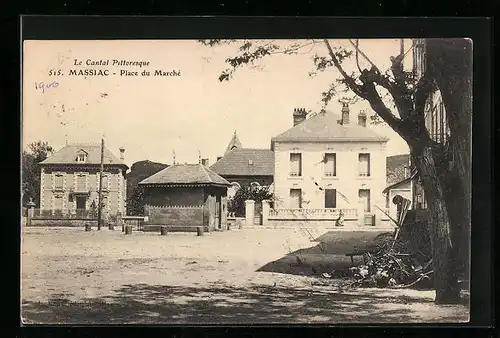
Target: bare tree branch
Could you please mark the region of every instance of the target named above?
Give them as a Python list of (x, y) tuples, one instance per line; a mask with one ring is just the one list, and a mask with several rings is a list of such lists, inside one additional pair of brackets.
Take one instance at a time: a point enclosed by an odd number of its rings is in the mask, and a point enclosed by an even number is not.
[(324, 42), (335, 66), (344, 78), (346, 83), (352, 91), (369, 102), (372, 109), (379, 114), (382, 119), (402, 137), (405, 139), (407, 138), (402, 128), (401, 120), (394, 115), (382, 100), (375, 87), (375, 80), (374, 78), (381, 74), (376, 70), (376, 66), (370, 71), (365, 69), (360, 77), (360, 79), (363, 83), (362, 87), (356, 83), (353, 77), (349, 76), (342, 67), (335, 54), (328, 40), (324, 38)]
[(355, 44), (356, 51), (355, 56), (356, 60), (356, 64), (358, 69), (360, 73), (362, 72), (361, 68), (359, 64), (359, 47), (358, 49), (359, 43), (359, 39), (356, 39), (356, 46)]
[(333, 50), (328, 40), (326, 39), (323, 40), (328, 50), (328, 51), (333, 63), (345, 80), (345, 82), (353, 92), (354, 92), (358, 95), (363, 98), (365, 98), (365, 93), (363, 93), (361, 86), (358, 85), (353, 78), (348, 75), (342, 67)]
[[(356, 40), (356, 44), (353, 43), (351, 39), (349, 39), (349, 41), (355, 48), (357, 52), (358, 52), (369, 62), (371, 66), (377, 69), (379, 68), (367, 57), (365, 53), (360, 50), (358, 44), (358, 39)], [(359, 66), (358, 67), (359, 69)]]

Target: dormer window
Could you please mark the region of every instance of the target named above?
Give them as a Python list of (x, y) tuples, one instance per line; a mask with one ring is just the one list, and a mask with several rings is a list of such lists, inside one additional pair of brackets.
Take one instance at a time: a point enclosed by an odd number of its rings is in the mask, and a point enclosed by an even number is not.
[(77, 154), (76, 161), (78, 163), (85, 163), (87, 160), (87, 153), (83, 151), (81, 151)]

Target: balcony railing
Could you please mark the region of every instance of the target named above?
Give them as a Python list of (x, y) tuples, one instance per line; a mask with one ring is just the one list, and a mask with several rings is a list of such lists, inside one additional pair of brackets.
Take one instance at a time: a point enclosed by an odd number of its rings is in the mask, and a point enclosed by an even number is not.
[(370, 172), (360, 172), (357, 174), (361, 177), (368, 177), (370, 176)]
[(268, 219), (272, 219), (276, 220), (281, 219), (294, 219), (329, 220), (329, 219), (334, 220), (338, 218), (341, 210), (342, 210), (345, 220), (357, 219), (357, 209), (323, 208), (325, 209), (302, 209), (272, 209), (270, 210)]
[(76, 188), (70, 188), (69, 192), (72, 194), (86, 194), (90, 193), (90, 190), (87, 188), (83, 187), (78, 187)]
[(301, 172), (290, 172), (289, 175), (291, 177), (299, 177), (301, 176)]

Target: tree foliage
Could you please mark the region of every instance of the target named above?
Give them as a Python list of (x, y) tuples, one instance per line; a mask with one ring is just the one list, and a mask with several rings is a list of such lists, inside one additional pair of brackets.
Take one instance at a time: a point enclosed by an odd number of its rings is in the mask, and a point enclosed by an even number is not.
[(37, 207), (40, 205), (40, 191), (41, 169), (39, 163), (46, 159), (53, 149), (47, 142), (41, 141), (37, 141), (28, 145), (27, 149), (23, 150), (22, 155), (22, 205), (25, 207), (31, 198)]
[(245, 200), (252, 200), (257, 203), (255, 204), (260, 203), (264, 200), (268, 200), (272, 201), (274, 199), (274, 195), (270, 191), (268, 187), (261, 187), (243, 186), (237, 190), (235, 194), (228, 202), (228, 212), (234, 213), (236, 217), (244, 217), (245, 213)]
[[(389, 58), (391, 65), (388, 69), (380, 69), (361, 49), (357, 40), (348, 40), (350, 48), (340, 45), (334, 45), (329, 39), (313, 40), (292, 41), (288, 44), (255, 40), (201, 40), (203, 44), (213, 47), (225, 43), (232, 44), (237, 43), (240, 47), (236, 55), (226, 58), (228, 68), (222, 71), (219, 81), (228, 81), (233, 77), (237, 69), (276, 54), (298, 54), (315, 52), (313, 59), (314, 70), (310, 74), (311, 76), (331, 70), (335, 72), (328, 87), (322, 94), (323, 109), (333, 98), (345, 95), (365, 100), (377, 115), (373, 120), (383, 121), (404, 139), (410, 148), (411, 159), (416, 168), (428, 200), (430, 237), (432, 242), (434, 273), (437, 303), (454, 303), (459, 301), (458, 279), (460, 267), (468, 257), (463, 238), (468, 238), (466, 231), (470, 224), (470, 133), (472, 91), (472, 54), (471, 41), (464, 39), (427, 39), (426, 62), (427, 66), (421, 76), (405, 70), (403, 63), (406, 55), (413, 49), (414, 45)], [(439, 143), (432, 139), (425, 125), (426, 105), (433, 92), (441, 91), (451, 135), (447, 143)], [(353, 69), (347, 69), (343, 61), (354, 56), (355, 60)], [(318, 52), (317, 46), (321, 46), (322, 50)]]
[(168, 167), (168, 165), (144, 160), (146, 161), (139, 161), (132, 164), (130, 172), (127, 175), (127, 199), (126, 204), (127, 214), (136, 216), (143, 215), (144, 211), (144, 198), (143, 200), (144, 188), (138, 185), (139, 182), (156, 173)]

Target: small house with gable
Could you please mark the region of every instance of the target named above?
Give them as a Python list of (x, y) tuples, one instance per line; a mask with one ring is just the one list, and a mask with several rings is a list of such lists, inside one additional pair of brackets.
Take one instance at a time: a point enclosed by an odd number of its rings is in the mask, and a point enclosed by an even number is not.
[(177, 164), (168, 167), (140, 182), (139, 185), (144, 187), (144, 214), (146, 218), (144, 225), (144, 231), (158, 231), (161, 226), (166, 226), (171, 231), (197, 231), (197, 227), (203, 226), (205, 231), (224, 230), (227, 226), (227, 190), (230, 184), (229, 182), (202, 164)]

